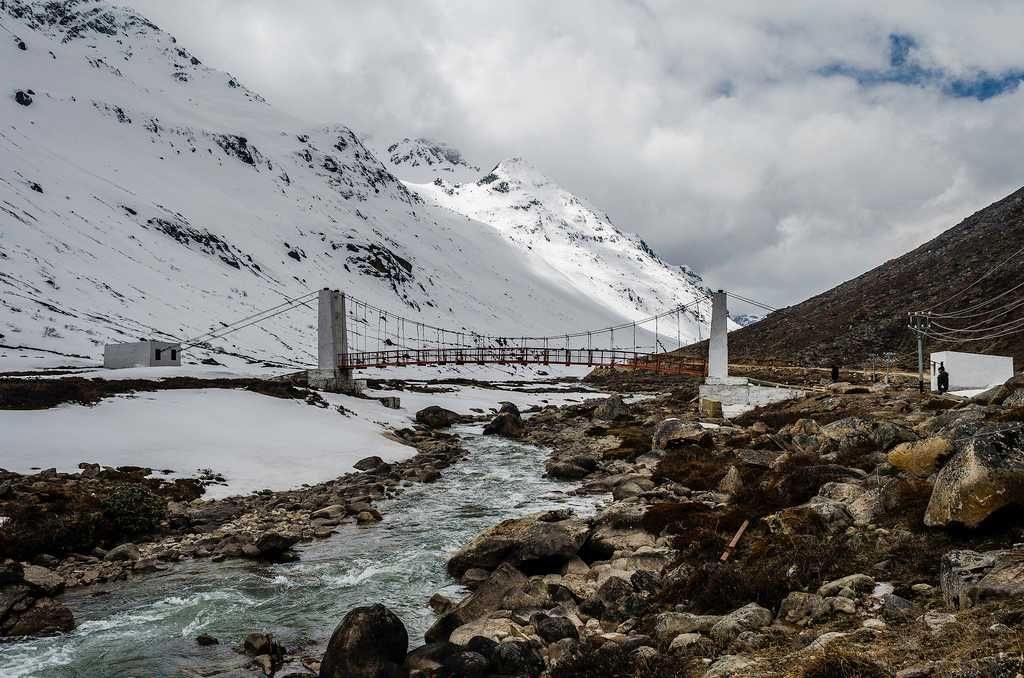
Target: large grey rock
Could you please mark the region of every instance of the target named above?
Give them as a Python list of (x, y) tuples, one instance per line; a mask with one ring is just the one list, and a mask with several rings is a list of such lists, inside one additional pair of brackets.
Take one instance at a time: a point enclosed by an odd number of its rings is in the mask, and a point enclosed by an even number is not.
[(668, 418), (659, 423), (653, 434), (652, 441), (653, 450), (665, 450), (674, 445), (691, 444), (701, 445), (712, 435), (697, 423), (683, 421), (677, 418)]
[(0, 629), (0, 637), (6, 636), (15, 637), (38, 636), (46, 636), (71, 631), (75, 624), (72, 612), (62, 602), (46, 597), (40, 597), (33, 600), (26, 598), (16, 605), (13, 612), (9, 612)]
[(946, 604), (951, 607), (965, 609), (990, 599), (1024, 599), (1024, 549), (982, 551), (956, 550), (948, 552), (942, 557), (940, 569), (940, 583)]
[(740, 674), (754, 665), (753, 661), (740, 655), (723, 655), (713, 662), (705, 673), (703, 678), (732, 678)]
[(62, 577), (53, 571), (41, 566), (33, 565), (24, 565), (23, 577), (25, 582), (39, 589), (48, 595), (55, 595), (59, 593), (63, 590), (65, 583)]
[(601, 402), (594, 410), (594, 418), (607, 421), (611, 421), (628, 416), (629, 412), (629, 408), (624, 402), (621, 396), (617, 394), (613, 394)]
[(506, 602), (508, 598), (530, 591), (531, 581), (515, 568), (507, 564), (501, 564), (487, 580), (479, 584), (473, 593), (457, 603), (452, 609), (438, 618), (424, 636), (430, 642), (447, 640), (454, 630), (499, 609), (506, 609)]
[(481, 533), (468, 544), (457, 551), (448, 561), (448, 571), (458, 578), (468, 569), (474, 567), (492, 570), (505, 561), (518, 566), (539, 562), (552, 563), (552, 571), (557, 571), (557, 563), (567, 561), (578, 552), (590, 533), (590, 529), (586, 521), (570, 517), (571, 511), (546, 511), (503, 521)]
[(1024, 505), (1024, 430), (1004, 431), (1005, 423), (982, 428), (976, 435), (958, 443), (958, 450), (938, 474), (924, 519), (927, 526), (947, 526), (953, 524), (976, 527), (997, 510), (1013, 505)]
[(828, 615), (831, 611), (831, 607), (822, 596), (804, 592), (791, 592), (781, 603), (778, 615), (779, 619), (791, 624), (803, 625), (817, 620)]
[(408, 634), (401, 620), (383, 605), (377, 604), (371, 606), (355, 608), (346, 615), (333, 633), (322, 661), (319, 673), (320, 678), (397, 678), (402, 675), (402, 667), (408, 648)]
[(105, 554), (105, 560), (112, 561), (135, 561), (141, 559), (141, 553), (138, 547), (132, 543), (124, 543), (113, 548)]
[(526, 428), (524, 423), (519, 414), (505, 411), (500, 413), (485, 426), (483, 432), (486, 435), (496, 435), (516, 439), (524, 437), (526, 433)]
[(712, 638), (720, 642), (728, 642), (737, 637), (741, 632), (757, 630), (771, 624), (773, 617), (769, 610), (754, 603), (751, 603), (724, 616), (711, 628), (709, 633)]
[(701, 615), (679, 612), (666, 612), (656, 615), (654, 632), (657, 639), (664, 643), (669, 642), (678, 635), (697, 632), (707, 633), (721, 620), (721, 616), (715, 615)]
[(436, 429), (448, 427), (461, 421), (462, 417), (458, 414), (454, 412), (438, 406), (429, 406), (417, 412), (415, 418), (417, 422), (429, 428)]

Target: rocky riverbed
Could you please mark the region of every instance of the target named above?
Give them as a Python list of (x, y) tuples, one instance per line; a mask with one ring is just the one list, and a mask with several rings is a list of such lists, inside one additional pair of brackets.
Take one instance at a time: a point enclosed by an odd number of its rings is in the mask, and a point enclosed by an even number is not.
[[(407, 628), (408, 613), (371, 591), (343, 617), (321, 658), (297, 662), (274, 638), (257, 633), (241, 645), (250, 669), (263, 672), (302, 671), (326, 676), (771, 676), (1012, 676), (1020, 672), (1024, 619), (1024, 528), (1019, 518), (1024, 490), (1024, 380), (1020, 377), (968, 401), (926, 396), (881, 384), (828, 386), (806, 398), (781, 403), (728, 420), (699, 418), (694, 384), (675, 383), (671, 392), (628, 404), (618, 397), (542, 411), (525, 419), (509, 406), (487, 425), (487, 432), (550, 449), (544, 468), (548, 478), (569, 481), (580, 496), (611, 497), (592, 517), (558, 506), (504, 520), (464, 539), (446, 561), (447, 571), (469, 594), (445, 590), (429, 598), (435, 614), (429, 624)], [(349, 516), (372, 487), (387, 498), (390, 479), (430, 479), (430, 470), (419, 466), (379, 476), (360, 474), (360, 496), (345, 492), (265, 506), (284, 523), (334, 518), (324, 508)], [(44, 573), (8, 574), (13, 585), (43, 590), (26, 580)], [(444, 445), (444, 433), (422, 432), (426, 438)], [(172, 542), (203, 549), (183, 534)], [(445, 413), (433, 412), (434, 425), (444, 426)], [(248, 534), (266, 533), (262, 523)]]
[(582, 482), (579, 492), (611, 493), (615, 500), (589, 520), (554, 510), (507, 520), (477, 535), (448, 559), (448, 572), (474, 591), (460, 600), (434, 599), (438, 616), (421, 645), (409, 652), (401, 622), (382, 606), (355, 609), (338, 626), (321, 669), (321, 676), (713, 676), (1013, 676), (1021, 673), (1024, 606), (1024, 526), (1019, 519), (1024, 497), (1024, 380), (1019, 377), (970, 401), (930, 397), (884, 385), (828, 387), (811, 396), (751, 412), (732, 421), (698, 419), (690, 388), (628, 406), (620, 398), (543, 411), (527, 421), (523, 437), (554, 450), (546, 464), (547, 474)]

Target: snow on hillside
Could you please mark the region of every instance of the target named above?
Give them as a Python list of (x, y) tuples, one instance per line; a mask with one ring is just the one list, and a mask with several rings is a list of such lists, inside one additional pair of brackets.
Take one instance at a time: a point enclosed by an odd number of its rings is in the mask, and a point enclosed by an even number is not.
[[(314, 127), (281, 112), (229, 74), (208, 67), (167, 34), (132, 11), (101, 0), (32, 1), (8, 0), (0, 12), (0, 59), (9, 75), (0, 106), (0, 347), (27, 347), (95, 361), (106, 342), (147, 337), (188, 338), (310, 290), (330, 285), (382, 307), (443, 326), (505, 335), (552, 334), (607, 325), (692, 299), (700, 282), (660, 263), (638, 239), (623, 236), (604, 218), (521, 163), (504, 163), (478, 184), (409, 186), (395, 177), (353, 131), (341, 125)], [(218, 360), (232, 366), (254, 361), (296, 366), (315, 362), (315, 310), (310, 308), (281, 315), (219, 341)], [(433, 144), (453, 170), (476, 170), (448, 148)], [(683, 329), (697, 338), (696, 320)], [(388, 162), (406, 155), (397, 147)]]
[[(707, 324), (710, 319), (710, 303), (700, 277), (683, 267), (672, 267), (664, 263), (642, 239), (619, 230), (606, 215), (560, 186), (521, 158), (512, 158), (501, 162), (485, 175), (472, 182), (456, 183), (439, 174), (429, 183), (408, 185), (427, 202), (439, 205), (491, 226), (519, 249), (537, 275), (567, 289), (573, 289), (618, 311), (628, 319), (644, 318), (681, 304), (703, 299), (684, 319), (680, 331), (683, 339), (696, 340), (707, 335)], [(395, 174), (404, 178), (402, 165), (392, 167)]]
[(459, 150), (445, 143), (422, 138), (411, 139), (405, 138), (388, 146), (382, 154), (392, 171), (403, 180), (414, 183), (428, 183), (438, 177), (457, 183), (476, 180), (481, 174), (481, 168), (468, 162)]

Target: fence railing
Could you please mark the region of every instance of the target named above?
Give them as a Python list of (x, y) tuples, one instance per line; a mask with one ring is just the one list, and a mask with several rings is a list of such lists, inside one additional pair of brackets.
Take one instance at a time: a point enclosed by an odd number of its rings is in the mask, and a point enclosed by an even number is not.
[(650, 371), (665, 374), (685, 374), (704, 376), (707, 362), (702, 358), (664, 353), (646, 353), (616, 349), (561, 349), (546, 347), (499, 347), (398, 349), (383, 351), (353, 352), (338, 355), (338, 366), (343, 369), (358, 369), (400, 367), (414, 365), (517, 364), (580, 366), (597, 367), (603, 366)]

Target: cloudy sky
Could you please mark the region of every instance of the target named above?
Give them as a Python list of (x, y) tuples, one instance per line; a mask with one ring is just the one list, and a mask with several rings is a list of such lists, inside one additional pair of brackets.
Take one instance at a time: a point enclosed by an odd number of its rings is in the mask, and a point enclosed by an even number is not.
[(915, 1), (888, 2), (609, 0), (484, 2), (449, 0), (366, 2), (330, 0), (128, 0), (211, 65), (230, 71), (283, 109), (314, 122), (342, 122), (382, 143), (407, 136), (424, 136), (449, 142), (482, 167), (517, 154), (608, 213), (621, 228), (639, 233), (669, 262), (689, 265), (714, 283), (778, 305), (800, 301), (910, 249), (1023, 184), (1024, 79), (1024, 3)]

